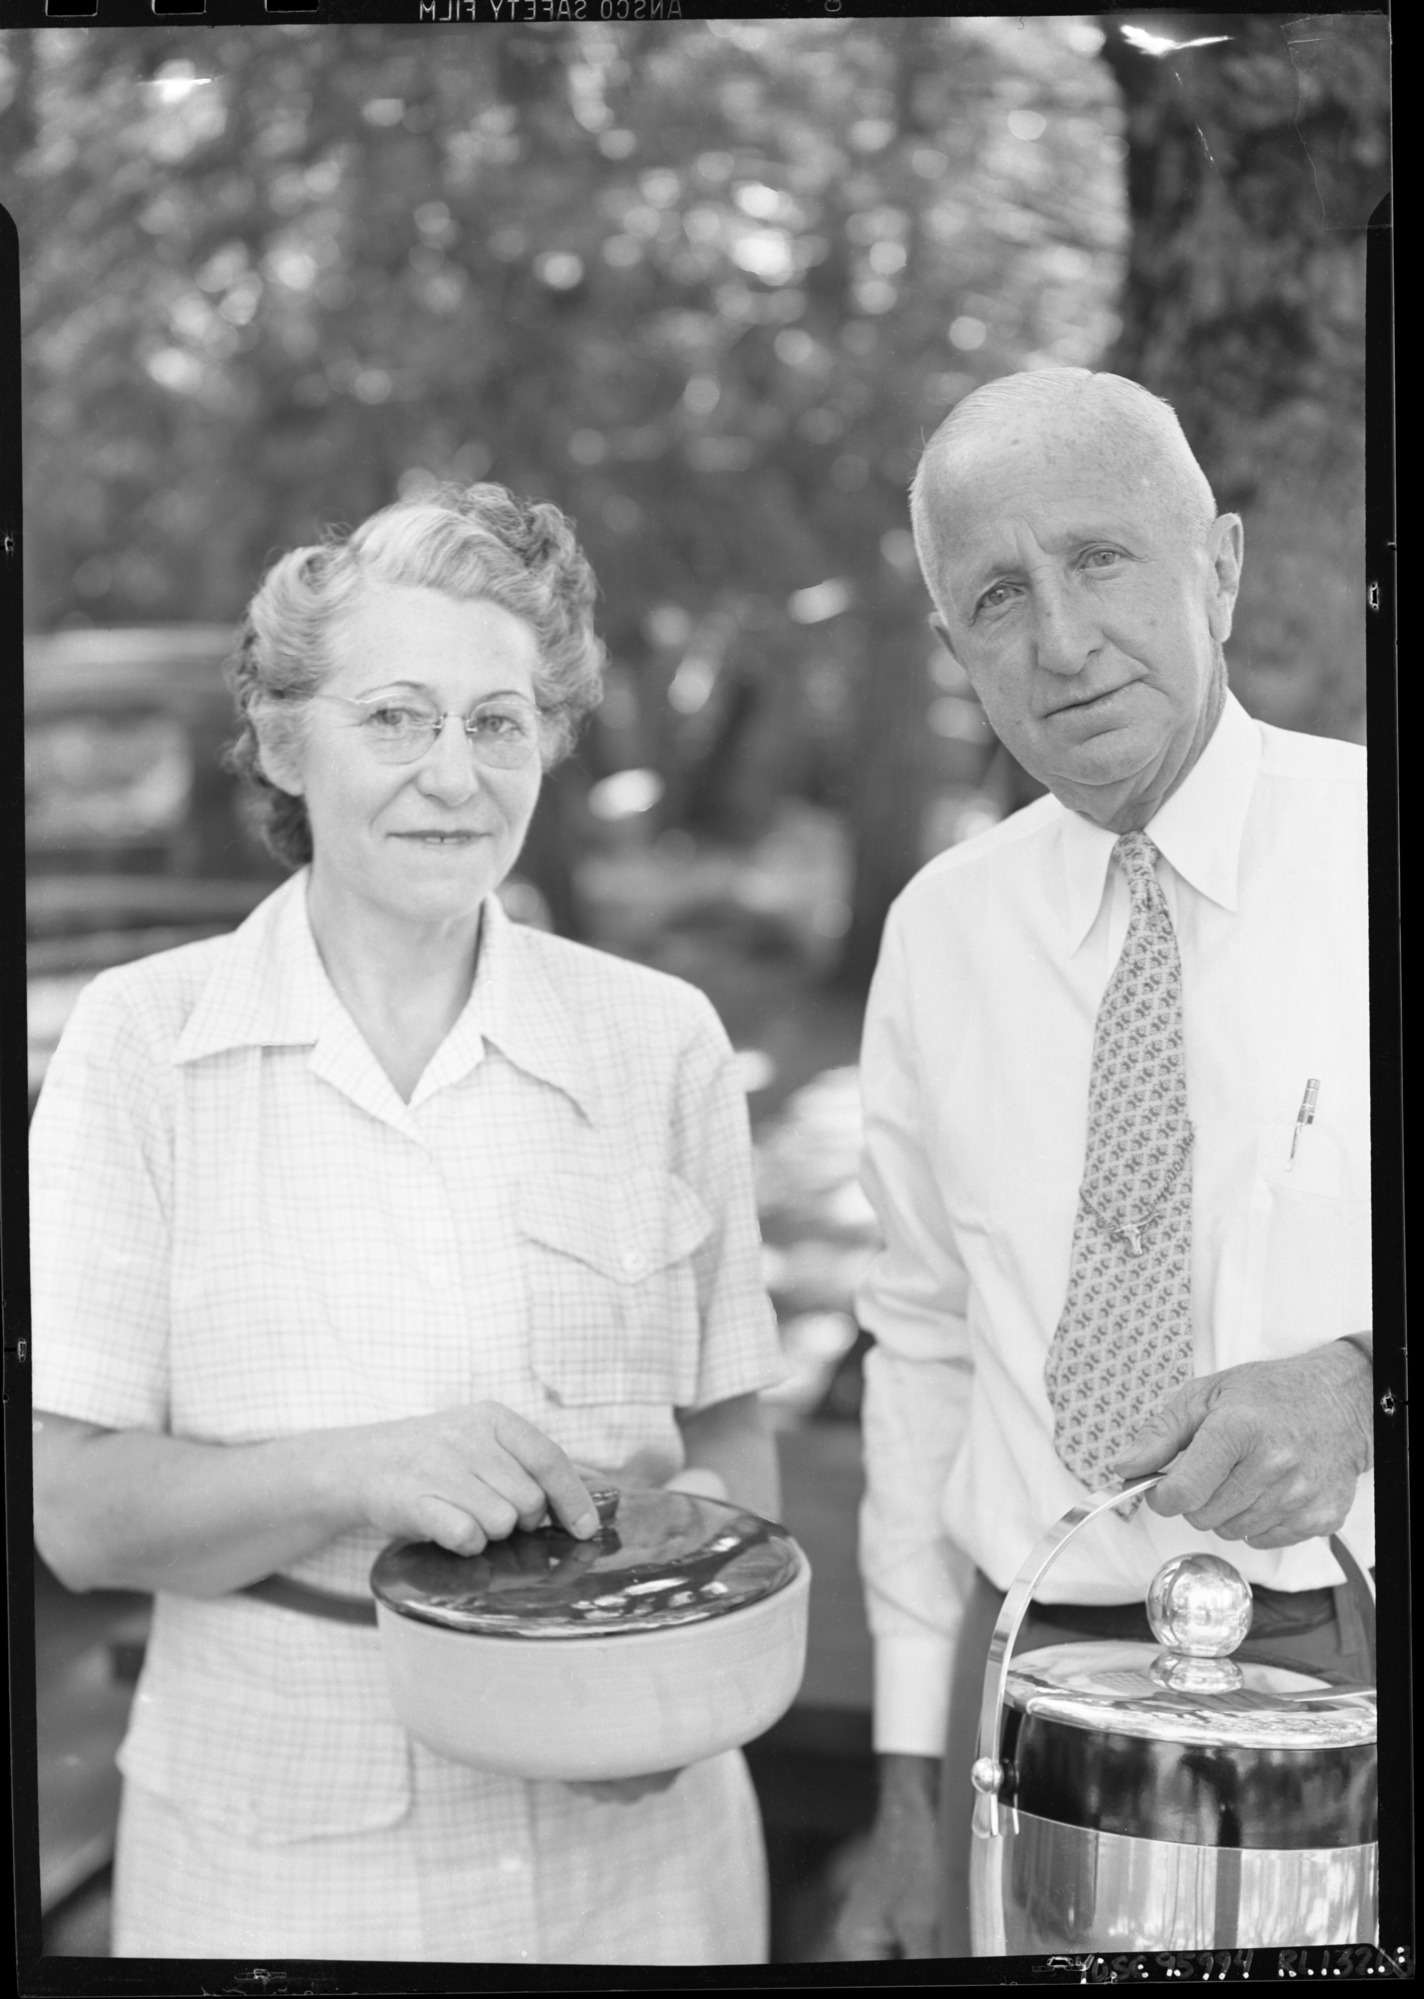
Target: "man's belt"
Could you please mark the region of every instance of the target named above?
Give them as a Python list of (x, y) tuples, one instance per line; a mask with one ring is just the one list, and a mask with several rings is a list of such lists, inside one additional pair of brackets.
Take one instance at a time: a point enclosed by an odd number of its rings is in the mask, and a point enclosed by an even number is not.
[(377, 1621), (375, 1603), (371, 1597), (351, 1597), (310, 1586), (280, 1575), (272, 1575), (246, 1586), (237, 1593), (253, 1597), (277, 1607), (337, 1622), (374, 1627)]
[[(1298, 1591), (1283, 1591), (1260, 1585), (1252, 1585), (1253, 1613), (1249, 1636), (1259, 1640), (1310, 1633), (1327, 1625), (1336, 1616), (1335, 1593), (1328, 1587)], [(1145, 1604), (1088, 1605), (1033, 1602), (1031, 1616), (1052, 1627), (1061, 1627), (1102, 1639), (1154, 1641), (1147, 1618)]]

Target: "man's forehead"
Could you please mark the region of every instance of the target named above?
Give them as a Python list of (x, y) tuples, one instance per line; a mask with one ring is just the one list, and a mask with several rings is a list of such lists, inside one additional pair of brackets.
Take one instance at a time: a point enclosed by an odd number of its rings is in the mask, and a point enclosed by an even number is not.
[(944, 468), (945, 475), (931, 495), (938, 535), (946, 554), (958, 546), (983, 559), (1001, 547), (1007, 555), (1021, 548), (1026, 535), (1047, 545), (1095, 535), (1151, 532), (1161, 511), (1162, 488), (1143, 467), (1117, 462), (1109, 455), (1069, 457), (1057, 463), (1022, 462), (1006, 452), (978, 463)]

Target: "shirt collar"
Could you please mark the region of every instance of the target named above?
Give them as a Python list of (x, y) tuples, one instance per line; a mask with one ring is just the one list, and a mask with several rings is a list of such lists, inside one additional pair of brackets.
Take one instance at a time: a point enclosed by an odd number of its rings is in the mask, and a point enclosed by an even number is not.
[[(1191, 770), (1148, 823), (1146, 832), (1178, 876), (1225, 910), (1236, 910), (1241, 843), (1261, 755), (1261, 732), (1229, 690), (1217, 726)], [(1099, 913), (1116, 835), (1065, 807), (1060, 821), (1066, 885), (1066, 916), (1070, 954), (1081, 948)]]
[(177, 1042), (173, 1061), (181, 1064), (238, 1047), (252, 1045), (312, 1045), (319, 1039), (335, 997), (319, 958), (306, 915), (307, 869), (301, 869), (272, 893), (226, 938), (224, 951), (202, 989)]
[[(227, 939), (227, 948), (202, 990), (177, 1043), (173, 1059), (180, 1064), (242, 1046), (318, 1046), (326, 1050), (344, 1074), (353, 1068), (358, 1033), (331, 985), (312, 936), (306, 905), (307, 869), (301, 870), (269, 896)], [(493, 1043), (510, 1062), (562, 1090), (594, 1121), (597, 1114), (596, 1085), (573, 1020), (551, 980), (538, 943), (512, 923), (495, 896), (483, 904), (478, 965), (470, 999), (421, 1080), (410, 1106), (413, 1110), (437, 1090), (461, 1079), (481, 1059), (485, 1042)]]
[(598, 1122), (599, 1100), (584, 1041), (551, 976), (543, 937), (513, 922), (495, 896), (488, 897), (484, 905), (476, 979), (467, 1011), (483, 1040), (495, 1046), (512, 1064), (547, 1082), (572, 1099), (592, 1122)]

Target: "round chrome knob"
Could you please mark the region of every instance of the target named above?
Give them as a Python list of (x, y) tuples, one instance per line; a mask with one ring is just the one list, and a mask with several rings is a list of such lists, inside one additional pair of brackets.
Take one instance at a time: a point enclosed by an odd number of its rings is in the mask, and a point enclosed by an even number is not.
[(971, 1769), (971, 1781), (974, 1789), (982, 1795), (991, 1796), (998, 1794), (1003, 1781), (1002, 1765), (994, 1757), (980, 1757), (975, 1760)]
[(1220, 1659), (1233, 1652), (1248, 1634), (1252, 1618), (1253, 1600), (1250, 1588), (1230, 1562), (1208, 1553), (1189, 1553), (1171, 1559), (1158, 1571), (1149, 1589), (1146, 1606), (1149, 1623), (1158, 1640), (1178, 1654), (1197, 1659)]

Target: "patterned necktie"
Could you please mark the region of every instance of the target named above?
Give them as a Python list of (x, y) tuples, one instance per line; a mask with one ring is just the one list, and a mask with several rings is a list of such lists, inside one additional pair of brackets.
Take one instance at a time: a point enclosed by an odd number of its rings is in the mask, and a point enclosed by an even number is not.
[(1120, 836), (1113, 852), (1130, 885), (1131, 913), (1124, 945), (1097, 1015), (1090, 1080), (1087, 1152), (1074, 1229), (1068, 1295), (1045, 1365), (1045, 1383), (1055, 1415), (1054, 1444), (1061, 1461), (1085, 1486), (1095, 1490), (1113, 1479), (1112, 1463), (1161, 1401), (1193, 1374), (1190, 1293), (1192, 1128), (1188, 1117), (1183, 1048), (1181, 971), (1175, 931), (1154, 869), (1158, 851), (1143, 832)]

